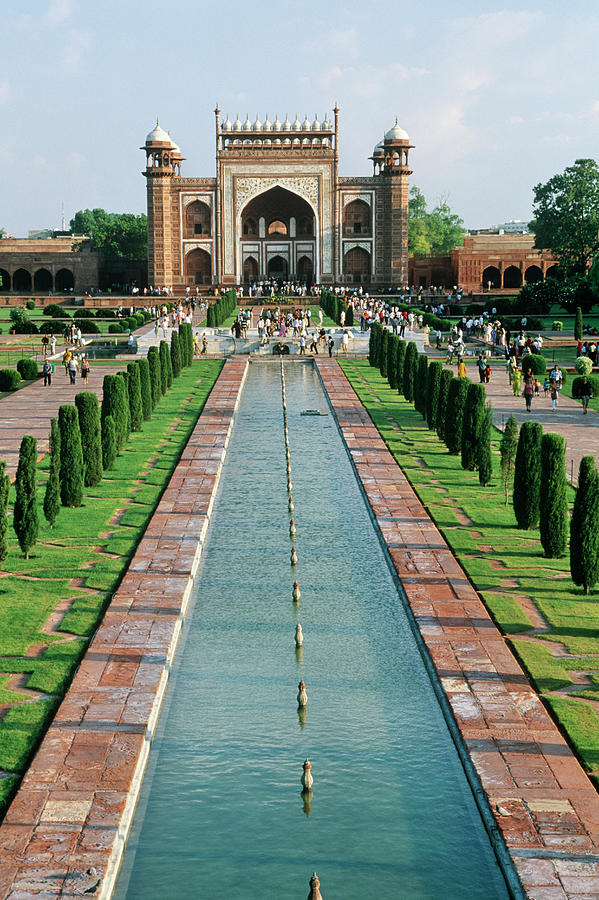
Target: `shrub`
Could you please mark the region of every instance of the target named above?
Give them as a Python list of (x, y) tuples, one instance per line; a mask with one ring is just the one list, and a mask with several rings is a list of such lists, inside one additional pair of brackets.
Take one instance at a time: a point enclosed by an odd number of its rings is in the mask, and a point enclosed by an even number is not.
[(574, 336), (575, 340), (582, 340), (583, 334), (583, 321), (582, 310), (580, 306), (576, 307), (574, 330)]
[(484, 410), (482, 420), (479, 441), (476, 448), (476, 464), (478, 471), (479, 483), (484, 486), (490, 484), (492, 477), (492, 465), (491, 436), (493, 425), (492, 407), (488, 403)]
[(0, 561), (4, 560), (8, 553), (8, 505), (10, 485), (10, 481), (9, 477), (6, 473), (6, 464), (4, 460), (0, 460)]
[(178, 332), (174, 328), (171, 335), (171, 343), (170, 348), (171, 360), (173, 375), (176, 379), (179, 377), (181, 370), (181, 356)]
[(116, 318), (116, 310), (109, 308), (101, 308), (96, 311), (96, 318), (112, 319)]
[(147, 359), (150, 367), (150, 374), (152, 405), (154, 410), (161, 396), (161, 369), (158, 348), (154, 347), (150, 347), (148, 353)]
[(462, 431), (461, 456), (461, 464), (464, 469), (473, 471), (477, 469), (477, 446), (481, 440), (481, 434), (485, 409), (485, 388), (481, 383), (469, 385), (465, 403)]
[(436, 429), (439, 439), (445, 442), (445, 428), (448, 400), (449, 386), (454, 376), (450, 369), (442, 368), (440, 380), (438, 402), (437, 406)]
[(12, 369), (8, 369), (0, 369), (0, 391), (11, 391), (16, 389), (22, 380), (18, 371)]
[(135, 316), (131, 316), (126, 319), (126, 328), (131, 331), (135, 331), (138, 326), (137, 320)]
[(570, 570), (574, 583), (583, 587), (586, 595), (599, 579), (599, 475), (593, 456), (582, 457), (580, 464), (577, 490), (570, 523)]
[(108, 333), (113, 334), (122, 334), (124, 330), (122, 326), (118, 323), (111, 323), (108, 328)]
[(88, 319), (75, 319), (74, 322), (75, 326), (79, 328), (83, 334), (97, 334), (101, 333), (101, 330), (97, 323)]
[(468, 378), (453, 378), (449, 384), (448, 397), (445, 425), (445, 442), (450, 453), (456, 455), (461, 452), (462, 436), (462, 430), (465, 404), (469, 386), (472, 384)]
[(396, 380), (398, 393), (403, 395), (403, 375), (406, 350), (407, 345), (404, 339), (397, 339), (395, 344), (396, 352), (395, 366), (396, 368)]
[(84, 476), (84, 469), (83, 456), (78, 414), (76, 407), (71, 405), (61, 405), (59, 410), (58, 422), (60, 431), (60, 471), (61, 501), (63, 506), (70, 507), (77, 507), (81, 506), (83, 496)]
[(56, 318), (63, 318), (67, 316), (66, 312), (62, 307), (57, 304), (50, 304), (45, 306), (43, 310), (43, 315)]
[(518, 425), (515, 417), (511, 415), (506, 422), (500, 445), (501, 467), (501, 481), (503, 489), (505, 493), (505, 504), (508, 505), (509, 494), (509, 490), (511, 486), (513, 477), (516, 453), (518, 444)]
[(552, 322), (552, 330), (557, 331), (562, 331), (563, 329), (563, 322), (558, 320)]
[(102, 458), (104, 470), (108, 470), (113, 469), (117, 454), (116, 439), (116, 432), (114, 420), (111, 415), (107, 415), (102, 420), (101, 426), (102, 448)]
[(593, 365), (592, 361), (589, 357), (583, 356), (578, 356), (575, 361), (575, 369), (578, 374), (582, 376), (586, 375), (589, 376), (592, 372)]
[(29, 322), (29, 318), (26, 311), (23, 307), (15, 307), (10, 310), (9, 317), (11, 322), (15, 325), (27, 323)]
[(140, 370), (137, 362), (132, 362), (127, 364), (129, 397), (131, 426), (131, 430), (136, 432), (141, 430), (143, 417), (141, 392), (140, 383)]
[(531, 375), (534, 377), (544, 377), (547, 370), (547, 364), (544, 356), (537, 354), (529, 354), (522, 357), (522, 368), (523, 378), (527, 375)]
[(95, 486), (101, 482), (103, 474), (100, 417), (98, 399), (96, 394), (90, 391), (78, 393), (75, 397), (75, 403), (78, 413), (78, 418), (80, 430), (84, 467), (84, 483), (86, 487)]
[(526, 421), (521, 426), (515, 459), (513, 493), (512, 501), (515, 515), (518, 526), (523, 529), (535, 528), (539, 521), (541, 473), (541, 444), (543, 433), (540, 423)]
[(168, 361), (170, 358), (169, 346), (165, 340), (161, 340), (159, 346), (160, 373), (161, 379), (161, 392), (163, 396), (166, 392), (169, 386), (168, 375), (169, 377), (168, 368)]
[(542, 436), (541, 455), (543, 463), (541, 470), (540, 495), (540, 517), (539, 521), (540, 539), (547, 558), (561, 558), (565, 553), (567, 542), (567, 523), (568, 515), (565, 455), (566, 444), (563, 435), (549, 433)]
[(145, 316), (141, 313), (135, 313), (134, 317), (137, 324), (137, 327), (142, 327), (145, 323)]
[(396, 355), (396, 349), (398, 342), (398, 338), (390, 331), (387, 348), (388, 357), (387, 364), (387, 377), (390, 388), (393, 390), (397, 390), (397, 378)]
[(39, 332), (37, 327), (35, 323), (28, 320), (20, 323), (14, 323), (11, 327), (12, 332), (16, 334), (38, 334)]
[(31, 311), (34, 310), (36, 305), (34, 299), (30, 299), (26, 301), (26, 308)]
[(408, 402), (413, 402), (414, 398), (414, 387), (418, 354), (417, 344), (411, 341), (407, 345), (403, 373), (403, 395)]
[[(579, 399), (581, 395), (581, 391), (583, 380), (583, 376), (575, 377), (572, 383), (572, 398)], [(587, 381), (591, 386), (593, 397), (599, 397), (599, 376), (593, 375), (587, 376)]]
[(23, 380), (33, 380), (38, 378), (38, 365), (33, 359), (27, 358), (23, 358), (17, 362), (16, 368)]
[(93, 310), (88, 308), (80, 308), (75, 312), (75, 317), (79, 319), (90, 319), (95, 317), (95, 314)]
[(46, 485), (43, 506), (44, 515), (51, 528), (53, 527), (60, 510), (60, 432), (57, 418), (52, 418), (49, 443), (50, 447), (50, 464), (49, 475)]
[(444, 367), (440, 361), (432, 361), (428, 367), (427, 371), (426, 402), (426, 418), (429, 429), (436, 430), (439, 397), (440, 392), (441, 376)]
[(30, 549), (37, 542), (38, 526), (38, 518), (36, 480), (37, 446), (37, 440), (29, 435), (25, 435), (21, 440), (15, 486), (16, 496), (13, 512), (13, 526), (21, 549), (25, 557), (28, 558)]
[(47, 321), (40, 324), (38, 329), (40, 334), (48, 334), (57, 333), (61, 326), (56, 321), (52, 320), (53, 321)]
[(140, 378), (140, 388), (142, 404), (142, 412), (144, 421), (150, 419), (152, 412), (152, 394), (149, 363), (147, 359), (143, 357), (136, 361), (139, 368)]
[(417, 363), (416, 374), (414, 382), (414, 405), (424, 418), (426, 417), (426, 400), (427, 378), (428, 358), (425, 353), (418, 354)]

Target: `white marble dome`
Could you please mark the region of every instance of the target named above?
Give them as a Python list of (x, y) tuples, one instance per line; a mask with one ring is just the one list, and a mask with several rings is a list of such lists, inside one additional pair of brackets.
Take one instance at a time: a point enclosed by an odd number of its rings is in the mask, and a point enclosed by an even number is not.
[(258, 117), (256, 115), (256, 119), (253, 125), (253, 129), (256, 133), (257, 132), (262, 130), (262, 124)]
[(290, 131), (291, 129), (291, 124), (287, 115), (284, 122), (282, 128), (283, 131)]
[(409, 141), (409, 137), (406, 131), (399, 126), (397, 118), (396, 119), (395, 124), (390, 130), (386, 132), (385, 137), (385, 141), (395, 141), (399, 140), (404, 141)]
[(246, 119), (243, 125), (243, 131), (249, 132), (252, 131), (252, 124), (250, 120), (249, 121), (249, 117), (246, 113)]
[(227, 120), (223, 123), (222, 128), (223, 131), (228, 132), (232, 131), (233, 126), (230, 120), (227, 115)]
[(299, 131), (303, 128), (302, 127), (301, 123), (296, 113), (296, 118), (293, 124), (293, 130), (295, 131)]
[(239, 118), (239, 116), (237, 116), (235, 121), (233, 125), (233, 130), (236, 131), (241, 131), (242, 129), (242, 124)]
[(263, 130), (266, 131), (271, 131), (272, 129), (272, 124), (269, 119), (267, 114), (266, 118), (263, 124)]
[(273, 130), (278, 131), (280, 131), (282, 127), (282, 123), (280, 121), (278, 117), (278, 114), (276, 114), (275, 120), (273, 124)]
[(304, 120), (302, 124), (302, 129), (305, 131), (310, 131), (312, 126), (306, 114)]
[(171, 144), (172, 142), (169, 135), (159, 124), (157, 119), (156, 125), (152, 131), (146, 136), (146, 143), (166, 143)]
[(312, 124), (311, 128), (315, 131), (319, 131), (321, 127), (320, 120), (319, 122), (318, 117), (315, 113), (315, 118)]

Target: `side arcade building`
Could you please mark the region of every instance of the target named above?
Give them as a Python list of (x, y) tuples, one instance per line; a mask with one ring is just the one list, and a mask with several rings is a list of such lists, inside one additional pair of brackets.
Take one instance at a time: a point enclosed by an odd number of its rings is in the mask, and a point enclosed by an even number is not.
[(333, 120), (279, 121), (222, 120), (218, 107), (215, 111), (216, 178), (181, 177), (183, 155), (170, 136), (158, 123), (145, 140), (148, 226), (148, 282), (155, 286), (172, 288), (176, 293), (197, 286), (245, 284), (267, 278), (323, 283), (357, 283), (378, 286), (408, 285), (408, 228), (409, 152), (412, 148), (407, 133), (396, 123), (372, 152), (373, 175), (362, 177), (339, 177), (339, 110), (335, 107)]

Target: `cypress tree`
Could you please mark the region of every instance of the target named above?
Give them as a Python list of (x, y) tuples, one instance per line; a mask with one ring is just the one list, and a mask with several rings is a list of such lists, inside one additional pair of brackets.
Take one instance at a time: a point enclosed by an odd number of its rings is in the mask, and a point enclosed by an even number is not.
[(539, 523), (540, 539), (547, 558), (560, 558), (565, 554), (567, 543), (568, 510), (565, 459), (566, 442), (562, 435), (550, 433), (543, 435), (541, 445), (541, 455), (543, 462), (541, 470), (540, 515)]
[(193, 359), (193, 331), (190, 323), (183, 323), (180, 327), (180, 336), (184, 343), (185, 347), (185, 352), (186, 366), (191, 366)]
[(408, 402), (413, 402), (414, 398), (414, 386), (418, 354), (417, 344), (411, 341), (407, 345), (403, 373), (403, 395)]
[(518, 526), (523, 529), (530, 529), (536, 527), (539, 521), (541, 472), (541, 444), (543, 433), (541, 423), (526, 421), (521, 425), (516, 454), (514, 472), (514, 479), (512, 497), (513, 508)]
[(173, 372), (171, 355), (169, 346), (165, 341), (166, 349), (166, 356), (167, 378), (167, 389), (171, 387), (173, 382)]
[(152, 407), (154, 410), (161, 396), (161, 379), (160, 362), (158, 350), (156, 347), (150, 347), (148, 353), (147, 359), (150, 367), (150, 374), (152, 401)]
[(582, 340), (583, 334), (583, 320), (582, 311), (579, 305), (576, 309), (575, 317), (574, 334), (575, 340), (579, 341)]
[(401, 339), (396, 339), (396, 380), (398, 393), (403, 396), (403, 375), (406, 352), (406, 348), (407, 346), (405, 340)]
[(60, 432), (60, 473), (61, 501), (63, 506), (72, 507), (78, 507), (82, 504), (84, 481), (84, 468), (80, 428), (78, 414), (76, 407), (71, 405), (62, 405), (59, 409), (58, 421)]
[(29, 435), (25, 435), (21, 440), (15, 486), (16, 490), (16, 498), (13, 513), (13, 525), (21, 549), (26, 559), (28, 558), (30, 549), (37, 542), (38, 528), (38, 516), (36, 486), (37, 440)]
[(100, 419), (98, 399), (96, 394), (91, 392), (82, 392), (75, 395), (75, 404), (77, 408), (84, 464), (84, 484), (88, 487), (94, 486), (100, 483), (103, 473)]
[(214, 316), (214, 309), (212, 304), (209, 304), (207, 311), (207, 327), (211, 328), (215, 327)]
[(428, 367), (427, 371), (426, 404), (426, 416), (429, 429), (434, 430), (436, 429), (440, 391), (441, 377), (443, 369), (443, 364), (439, 361), (432, 361)]
[(484, 486), (488, 485), (491, 481), (492, 477), (492, 465), (491, 436), (493, 424), (492, 408), (489, 403), (484, 410), (480, 432), (480, 438), (476, 448), (476, 464), (478, 469), (479, 483)]
[(462, 429), (465, 405), (468, 389), (471, 383), (469, 379), (465, 378), (453, 378), (450, 383), (448, 393), (448, 399), (445, 423), (445, 442), (450, 453), (456, 455), (461, 452), (462, 436)]
[(450, 369), (442, 368), (439, 390), (439, 395), (437, 407), (436, 428), (439, 439), (445, 442), (445, 427), (448, 402), (449, 386), (454, 376)]
[(477, 469), (477, 446), (481, 437), (482, 424), (485, 412), (485, 390), (483, 384), (469, 384), (465, 405), (462, 430), (461, 461), (462, 468), (473, 471)]
[(127, 422), (124, 404), (124, 392), (120, 376), (116, 374), (112, 375), (109, 374), (104, 376), (103, 385), (103, 398), (101, 410), (101, 415), (102, 423), (109, 414), (112, 418), (114, 423), (117, 453), (124, 444), (126, 439)]
[(112, 415), (108, 415), (102, 419), (102, 446), (103, 466), (104, 470), (108, 470), (113, 469), (117, 454), (116, 439), (116, 430), (114, 420)]
[(52, 417), (49, 445), (50, 443), (50, 463), (49, 476), (46, 485), (43, 506), (44, 515), (51, 528), (53, 527), (60, 510), (60, 433), (57, 419)]
[(414, 407), (421, 413), (423, 417), (426, 417), (426, 398), (427, 380), (428, 358), (424, 353), (418, 355), (416, 373), (414, 384)]
[(382, 334), (380, 340), (379, 365), (380, 374), (383, 378), (387, 378), (387, 364), (389, 348), (389, 342), (388, 340), (390, 332), (386, 329), (382, 327)]
[(168, 379), (167, 356), (170, 356), (167, 343), (164, 340), (160, 342), (159, 351), (161, 386), (161, 393), (163, 396), (166, 392), (168, 387)]
[(152, 413), (152, 394), (149, 363), (147, 359), (143, 357), (136, 361), (139, 368), (142, 408), (144, 422), (150, 418)]
[(179, 339), (181, 355), (181, 361), (182, 367), (187, 367), (189, 364), (188, 358), (188, 354), (185, 323), (181, 323), (179, 327)]
[(389, 333), (388, 348), (387, 377), (390, 388), (393, 390), (397, 390), (397, 370), (396, 359), (398, 339), (392, 332)]
[[(117, 373), (117, 389), (119, 397), (119, 402), (122, 406), (124, 426), (124, 438), (120, 450), (124, 445), (129, 437), (131, 429), (131, 419), (129, 393), (129, 377), (127, 371), (121, 371)], [(121, 385), (118, 384), (120, 378)]]
[(137, 362), (127, 364), (129, 398), (131, 425), (131, 430), (135, 432), (140, 431), (142, 427), (143, 412), (142, 411), (142, 401), (140, 385), (140, 368)]
[(599, 476), (593, 455), (581, 458), (579, 470), (578, 485), (570, 523), (570, 571), (575, 584), (583, 587), (585, 594), (589, 594), (590, 589), (599, 581)]
[(511, 415), (506, 422), (500, 445), (501, 467), (501, 481), (505, 496), (505, 504), (508, 505), (509, 495), (509, 490), (511, 486), (514, 470), (516, 454), (518, 443), (518, 425), (515, 417)]
[(0, 460), (0, 561), (4, 560), (8, 553), (8, 506), (10, 485), (10, 481), (9, 477), (6, 473), (6, 464), (4, 460)]
[(179, 335), (177, 331), (173, 329), (171, 336), (171, 348), (170, 346), (172, 369), (174, 378), (178, 378), (181, 371), (181, 356), (179, 340)]
[(369, 344), (368, 357), (369, 365), (378, 367), (377, 352), (377, 337), (378, 323), (374, 322), (370, 327)]

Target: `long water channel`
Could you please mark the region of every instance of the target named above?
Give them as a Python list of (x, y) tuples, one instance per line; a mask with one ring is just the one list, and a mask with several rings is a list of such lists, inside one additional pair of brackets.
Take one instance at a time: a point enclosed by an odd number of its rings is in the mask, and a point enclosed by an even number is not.
[[(324, 900), (423, 898), (488, 900), (510, 896), (434, 692), (361, 491), (316, 372), (310, 364), (286, 363), (288, 420), (298, 565), (291, 568), (285, 451), (279, 366), (251, 364), (236, 417), (192, 606), (181, 641), (116, 891), (116, 898), (306, 898), (311, 872), (317, 870)], [(302, 763), (309, 756), (314, 780), (312, 797), (302, 797)], [(298, 681), (307, 683), (308, 703), (305, 716), (299, 715), (296, 700)], [(294, 632), (299, 621), (305, 637), (301, 651), (295, 649)], [(292, 603), (292, 584), (299, 580), (301, 603)], [(300, 416), (304, 409), (320, 409), (324, 416)]]

